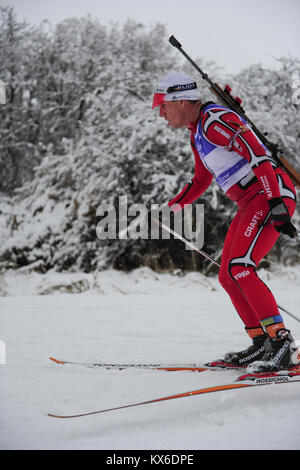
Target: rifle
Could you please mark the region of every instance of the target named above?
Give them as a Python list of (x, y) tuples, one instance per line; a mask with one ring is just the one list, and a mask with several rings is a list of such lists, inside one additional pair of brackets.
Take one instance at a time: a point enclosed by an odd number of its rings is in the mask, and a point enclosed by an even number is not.
[(218, 97), (222, 104), (231, 109), (242, 117), (250, 126), (252, 130), (262, 142), (270, 151), (275, 162), (283, 168), (288, 174), (296, 187), (300, 189), (300, 175), (297, 171), (287, 160), (284, 156), (277, 155), (280, 151), (278, 144), (270, 141), (266, 138), (266, 134), (262, 133), (250, 119), (246, 114), (242, 106), (242, 102), (241, 98), (237, 97), (234, 98), (231, 93), (232, 89), (226, 84), (223, 90), (220, 85), (212, 82), (207, 73), (203, 72), (200, 68), (182, 48), (182, 46), (176, 38), (172, 35), (169, 39), (170, 44), (179, 50), (182, 54), (210, 85), (210, 90)]

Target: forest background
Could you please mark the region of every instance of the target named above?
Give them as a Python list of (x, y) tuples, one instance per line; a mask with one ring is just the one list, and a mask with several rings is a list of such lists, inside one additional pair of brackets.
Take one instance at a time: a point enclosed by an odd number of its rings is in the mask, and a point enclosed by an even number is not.
[[(193, 251), (188, 251), (179, 240), (110, 239), (100, 240), (97, 236), (97, 208), (103, 204), (112, 204), (118, 210), (119, 197), (126, 196), (129, 204), (164, 204), (182, 189), (194, 173), (194, 163), (187, 130), (172, 131), (151, 108), (153, 89), (162, 77), (174, 71), (184, 71), (196, 79), (204, 101), (214, 99), (205, 83), (169, 44), (164, 25), (148, 27), (132, 19), (122, 25), (115, 23), (105, 25), (90, 16), (65, 20), (53, 26), (47, 21), (35, 26), (19, 20), (11, 7), (1, 8), (0, 29), (0, 78), (6, 85), (6, 103), (0, 105), (0, 265), (2, 271), (30, 266), (41, 274), (50, 270), (91, 272), (111, 268), (128, 271), (143, 266), (159, 271), (200, 271), (206, 274), (216, 272), (212, 266)], [(286, 157), (300, 171), (300, 158), (299, 102), (293, 98), (293, 85), (300, 77), (300, 59), (289, 56), (277, 58), (279, 67), (274, 71), (257, 64), (251, 64), (236, 75), (228, 76), (213, 62), (206, 62), (200, 57), (193, 58), (211, 78), (223, 85), (229, 82), (236, 95), (242, 96), (247, 113), (260, 129), (268, 133), (269, 140), (278, 142)], [(204, 204), (205, 218), (204, 250), (219, 260), (227, 228), (237, 209), (214, 184), (195, 202)], [(300, 241), (282, 237), (263, 262), (263, 268), (276, 264), (295, 265), (300, 259)], [(294, 218), (296, 226), (300, 227), (299, 207)]]

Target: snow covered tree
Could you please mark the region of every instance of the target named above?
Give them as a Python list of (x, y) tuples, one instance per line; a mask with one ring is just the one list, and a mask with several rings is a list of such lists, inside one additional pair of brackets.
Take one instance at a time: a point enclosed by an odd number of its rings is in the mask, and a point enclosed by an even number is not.
[[(8, 28), (0, 31), (0, 41), (7, 48), (18, 45), (7, 59), (4, 55), (0, 78), (8, 83), (8, 105), (0, 108), (3, 119), (0, 148), (2, 161), (1, 190), (7, 192), (15, 188), (14, 197), (3, 197), (0, 206), (0, 263), (2, 267), (17, 267), (34, 263), (42, 271), (54, 268), (58, 270), (72, 269), (88, 271), (112, 266), (121, 269), (131, 269), (144, 264), (158, 270), (181, 268), (185, 270), (206, 269), (207, 263), (176, 240), (112, 239), (100, 240), (97, 236), (97, 208), (105, 203), (115, 207), (118, 227), (118, 198), (126, 196), (128, 204), (163, 204), (173, 197), (193, 175), (194, 163), (187, 130), (175, 131), (166, 126), (151, 108), (153, 88), (164, 75), (183, 69), (198, 81), (203, 101), (215, 99), (189, 65), (184, 64), (169, 45), (162, 24), (148, 28), (130, 19), (123, 25), (104, 26), (90, 17), (66, 20), (52, 28), (46, 23), (35, 29), (18, 23), (12, 11), (5, 11), (6, 18), (10, 18), (15, 33), (10, 46)], [(272, 72), (259, 66), (250, 66), (230, 80), (235, 92), (244, 98), (248, 115), (263, 129), (270, 133), (270, 139), (283, 145), (290, 160), (297, 166), (296, 156), (299, 152), (298, 131), (299, 108), (291, 101), (290, 77), (299, 70), (299, 61), (281, 58), (281, 69)], [(207, 191), (197, 202), (205, 203), (205, 250), (215, 257), (219, 255), (235, 207), (213, 183)], [(269, 259), (296, 262), (299, 251), (299, 242), (285, 239), (271, 252)], [(214, 64), (202, 64), (201, 57), (198, 61), (214, 80), (219, 81), (221, 73)], [(11, 160), (7, 155), (20, 156)], [(29, 52), (24, 54), (25, 45)]]
[(38, 162), (35, 135), (35, 123), (29, 119), (30, 112), (27, 107), (28, 99), (28, 90), (29, 76), (28, 57), (31, 53), (30, 44), (30, 36), (31, 32), (28, 23), (18, 22), (12, 7), (0, 8), (0, 79), (5, 83), (6, 105), (0, 105), (0, 118), (1, 122), (0, 131), (0, 190), (7, 191), (22, 184), (28, 176), (28, 163), (30, 167)]

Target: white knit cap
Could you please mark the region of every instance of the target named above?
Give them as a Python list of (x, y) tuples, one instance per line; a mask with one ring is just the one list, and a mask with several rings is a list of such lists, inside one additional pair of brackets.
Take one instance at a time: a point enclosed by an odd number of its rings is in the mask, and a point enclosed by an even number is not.
[(193, 79), (186, 75), (182, 73), (176, 72), (170, 75), (169, 75), (163, 79), (155, 89), (152, 108), (160, 104), (165, 101), (188, 100), (200, 100), (200, 95), (197, 89), (197, 83)]

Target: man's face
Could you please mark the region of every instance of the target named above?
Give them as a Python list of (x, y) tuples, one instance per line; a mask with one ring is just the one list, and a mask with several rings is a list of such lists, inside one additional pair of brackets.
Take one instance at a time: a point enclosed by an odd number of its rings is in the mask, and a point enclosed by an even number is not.
[(184, 127), (188, 125), (190, 121), (187, 116), (187, 106), (186, 101), (182, 101), (178, 100), (178, 101), (169, 102), (165, 102), (159, 105), (159, 116), (162, 117), (168, 121), (168, 126), (170, 126), (174, 129), (178, 129)]

